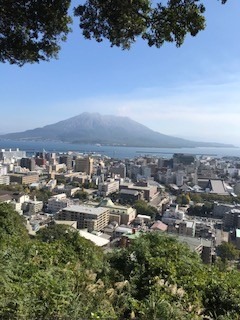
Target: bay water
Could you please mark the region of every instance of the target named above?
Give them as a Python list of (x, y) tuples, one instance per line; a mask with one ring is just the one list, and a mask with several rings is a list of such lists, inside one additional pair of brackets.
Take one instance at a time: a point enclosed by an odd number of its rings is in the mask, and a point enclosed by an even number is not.
[(45, 149), (45, 152), (56, 152), (65, 153), (69, 151), (73, 151), (85, 154), (93, 153), (107, 156), (113, 158), (123, 159), (128, 158), (133, 158), (139, 156), (149, 155), (159, 157), (167, 158), (171, 158), (174, 153), (180, 153), (198, 155), (208, 155), (216, 157), (240, 157), (240, 148), (215, 148), (209, 147), (187, 148), (157, 148), (135, 147), (118, 146), (86, 144), (74, 144), (61, 142), (49, 141), (28, 141), (4, 140), (0, 140), (0, 149), (18, 148), (27, 152), (28, 155), (32, 155), (36, 152), (41, 152)]

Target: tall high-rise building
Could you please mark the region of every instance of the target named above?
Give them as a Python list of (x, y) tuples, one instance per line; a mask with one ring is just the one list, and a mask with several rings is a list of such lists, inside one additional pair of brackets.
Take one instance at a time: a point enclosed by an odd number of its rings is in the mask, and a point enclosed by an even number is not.
[(34, 171), (35, 169), (35, 159), (33, 158), (22, 158), (20, 161), (20, 165), (22, 168), (26, 168), (30, 170), (30, 171)]
[(67, 170), (71, 170), (73, 167), (72, 163), (73, 161), (72, 157), (69, 155), (61, 155), (59, 158), (59, 163), (62, 164), (66, 164)]
[(76, 158), (75, 163), (75, 171), (80, 172), (84, 172), (90, 175), (93, 173), (93, 159), (89, 157), (86, 157), (82, 158)]

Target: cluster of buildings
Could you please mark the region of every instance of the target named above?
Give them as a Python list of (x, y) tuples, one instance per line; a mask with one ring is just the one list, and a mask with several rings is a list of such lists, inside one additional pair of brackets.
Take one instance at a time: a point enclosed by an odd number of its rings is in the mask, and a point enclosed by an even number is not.
[[(240, 206), (215, 203), (213, 211), (213, 219), (202, 219), (188, 216), (187, 211), (188, 207), (179, 207), (174, 200), (174, 195), (189, 192), (200, 194), (205, 193), (236, 197), (240, 194), (240, 159), (234, 158), (218, 158), (204, 156), (198, 157), (186, 154), (174, 154), (172, 158), (168, 159), (152, 156), (142, 156), (132, 159), (118, 160), (94, 154), (86, 155), (75, 152), (59, 153), (38, 152), (30, 156), (18, 149), (1, 149), (0, 154), (0, 185), (25, 185), (30, 190), (49, 190), (52, 195), (47, 202), (40, 201), (25, 194), (1, 190), (0, 195), (0, 202), (9, 202), (19, 214), (24, 214), (27, 218), (30, 232), (34, 232), (54, 219), (58, 223), (66, 223), (81, 231), (81, 235), (95, 240), (95, 244), (108, 245), (121, 239), (121, 246), (127, 245), (137, 237), (146, 232), (156, 231), (169, 233), (178, 237), (183, 241), (191, 243), (195, 251), (204, 252), (205, 262), (210, 261), (214, 251), (214, 247), (221, 242), (222, 232), (231, 231), (233, 239), (240, 248)], [(157, 208), (159, 214), (156, 221), (152, 221), (149, 216), (139, 214), (134, 207), (136, 200), (141, 200)], [(74, 196), (84, 189), (89, 195), (84, 202)], [(216, 220), (220, 221), (221, 232), (216, 232)], [(96, 241), (99, 237), (105, 241)], [(117, 200), (113, 202), (110, 198)]]

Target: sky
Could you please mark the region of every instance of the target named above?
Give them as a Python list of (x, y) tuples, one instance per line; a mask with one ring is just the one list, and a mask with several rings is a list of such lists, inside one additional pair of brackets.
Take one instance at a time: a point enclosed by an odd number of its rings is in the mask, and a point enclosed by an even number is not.
[(172, 44), (165, 44), (161, 49), (149, 48), (145, 42), (140, 39), (135, 43), (129, 51), (118, 48), (111, 48), (107, 40), (101, 43), (84, 39), (78, 26), (78, 21), (74, 22), (73, 31), (69, 36), (67, 42), (63, 44), (58, 59), (20, 67), (6, 63), (0, 65), (0, 133), (16, 132), (43, 126), (67, 119), (85, 112), (96, 112), (129, 117), (134, 120), (143, 124), (156, 131), (166, 134), (198, 141), (208, 141), (232, 143), (240, 147), (240, 0), (228, 0), (227, 4), (223, 5), (217, 0), (205, 0), (207, 10), (206, 15), (206, 29), (194, 37), (188, 36), (181, 47), (177, 48)]

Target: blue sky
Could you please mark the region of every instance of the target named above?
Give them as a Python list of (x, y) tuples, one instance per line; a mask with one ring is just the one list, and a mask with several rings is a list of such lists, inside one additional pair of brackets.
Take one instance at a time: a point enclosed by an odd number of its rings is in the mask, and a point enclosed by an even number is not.
[(172, 44), (165, 44), (161, 49), (149, 48), (146, 43), (140, 40), (134, 45), (130, 51), (123, 51), (118, 48), (111, 48), (108, 42), (97, 43), (93, 41), (84, 40), (76, 22), (67, 42), (63, 44), (58, 60), (20, 67), (7, 64), (0, 64), (0, 90), (1, 100), (0, 133), (21, 131), (50, 124), (79, 114), (85, 111), (127, 116), (159, 132), (194, 140), (233, 143), (240, 146), (240, 0), (229, 0), (223, 7), (218, 0), (206, 0), (207, 13), (207, 28), (195, 37), (187, 37), (181, 48), (177, 48)]

